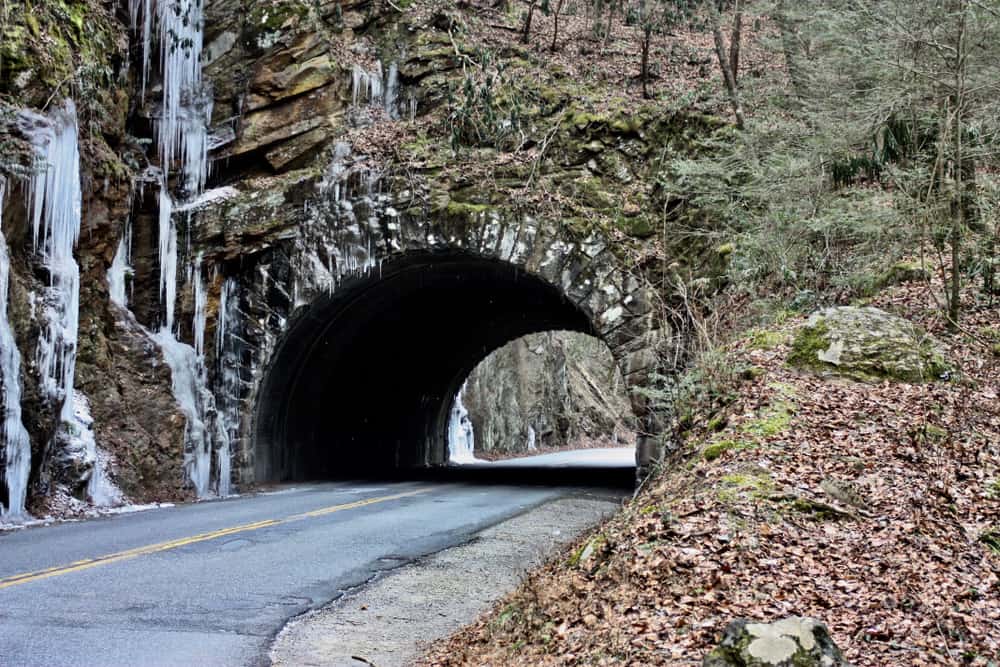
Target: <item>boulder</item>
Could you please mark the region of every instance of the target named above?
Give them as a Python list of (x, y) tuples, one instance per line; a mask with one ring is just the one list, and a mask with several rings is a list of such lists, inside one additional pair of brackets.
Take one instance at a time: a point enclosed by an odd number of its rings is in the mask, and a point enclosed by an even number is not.
[(879, 381), (887, 379), (908, 382), (932, 381), (946, 374), (949, 367), (936, 341), (916, 325), (904, 319), (873, 307), (834, 307), (815, 312), (797, 332), (788, 359), (790, 365), (821, 372), (827, 372), (861, 381)]
[(771, 623), (756, 623), (741, 619), (735, 620), (728, 625), (718, 646), (703, 659), (702, 667), (851, 667), (830, 636), (824, 623), (808, 618), (790, 617)]

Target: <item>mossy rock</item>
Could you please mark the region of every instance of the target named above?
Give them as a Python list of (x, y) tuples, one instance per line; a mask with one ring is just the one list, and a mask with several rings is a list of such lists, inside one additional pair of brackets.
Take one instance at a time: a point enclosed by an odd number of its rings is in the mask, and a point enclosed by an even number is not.
[(876, 290), (880, 290), (886, 287), (911, 282), (926, 281), (930, 280), (931, 276), (930, 270), (916, 262), (900, 261), (891, 266), (876, 279), (875, 286)]
[(851, 667), (833, 641), (826, 626), (821, 622), (808, 618), (790, 617), (771, 623), (756, 623), (741, 619), (735, 620), (728, 625), (718, 646), (703, 659), (702, 667)]
[(835, 307), (816, 312), (796, 333), (787, 362), (795, 367), (843, 376), (860, 381), (893, 380), (907, 382), (933, 381), (947, 373), (950, 368), (936, 342), (924, 331), (909, 321), (873, 307)]

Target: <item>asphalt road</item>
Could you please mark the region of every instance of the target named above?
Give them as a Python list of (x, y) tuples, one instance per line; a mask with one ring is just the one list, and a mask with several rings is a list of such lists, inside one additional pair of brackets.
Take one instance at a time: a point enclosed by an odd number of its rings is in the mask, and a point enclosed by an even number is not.
[(500, 484), (491, 482), (397, 481), (382, 483), (329, 483), (302, 485), (273, 493), (174, 507), (0, 534), (0, 666), (9, 667), (26, 665), (51, 667), (217, 665), (266, 665), (269, 642), (290, 618), (323, 605), (386, 571), (470, 539), (479, 531), (548, 501), (575, 495), (617, 493), (576, 487)]

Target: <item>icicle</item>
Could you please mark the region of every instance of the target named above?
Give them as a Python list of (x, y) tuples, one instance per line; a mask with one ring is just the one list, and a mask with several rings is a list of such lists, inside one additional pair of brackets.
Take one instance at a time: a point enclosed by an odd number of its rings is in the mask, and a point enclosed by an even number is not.
[(203, 44), (202, 0), (160, 0), (157, 4), (157, 12), (163, 97), (158, 129), (158, 143), (161, 166), (166, 175), (173, 161), (180, 159), (188, 188), (196, 194), (205, 177), (190, 172), (189, 166), (203, 167), (206, 161), (204, 151), (207, 146), (206, 123), (212, 108), (203, 93), (201, 75), (201, 56)]
[[(30, 467), (30, 440), (21, 418), (20, 355), (8, 317), (8, 297), (10, 260), (5, 237), (0, 230), (0, 389), (3, 401), (2, 428), (1, 437), (5, 455), (3, 479), (8, 491), (8, 507), (0, 506), (0, 517), (19, 517), (23, 515)], [(0, 176), (0, 218), (2, 218), (6, 181)]]
[(449, 417), (448, 434), (449, 461), (453, 463), (469, 463), (477, 460), (474, 454), (474, 436), (472, 424), (469, 418), (468, 412), (462, 400), (467, 385), (464, 384), (455, 397)]
[(235, 332), (239, 322), (239, 302), (238, 285), (235, 279), (228, 278), (224, 281), (220, 297), (219, 316), (217, 327), (217, 354), (219, 366), (220, 387), (217, 393), (217, 437), (216, 456), (218, 475), (217, 494), (223, 497), (231, 494), (231, 467), (232, 447), (238, 438), (240, 423), (240, 379), (239, 375), (240, 349), (240, 342)]
[(131, 220), (127, 220), (126, 224), (111, 266), (108, 271), (109, 294), (112, 302), (123, 308), (128, 308), (128, 297), (126, 284), (127, 278), (133, 276), (133, 268), (130, 263), (131, 259), (131, 251), (132, 229)]
[(390, 65), (387, 73), (383, 103), (385, 111), (389, 118), (394, 119), (399, 119), (399, 112), (397, 106), (399, 87), (399, 75), (397, 62), (390, 63)]
[(176, 301), (178, 252), (177, 247), (177, 232), (172, 213), (173, 204), (165, 181), (162, 180), (159, 197), (159, 224), (160, 298), (165, 307), (165, 328), (169, 331), (173, 330), (174, 307)]
[(76, 110), (71, 100), (47, 118), (28, 112), (21, 113), (22, 128), (33, 144), (38, 159), (45, 167), (34, 174), (29, 184), (29, 199), (32, 215), (34, 244), (50, 274), (50, 286), (43, 296), (45, 319), (39, 338), (36, 358), (43, 391), (49, 399), (61, 403), (60, 417), (64, 423), (72, 420), (72, 395), (79, 321), (79, 268), (73, 256), (73, 249), (79, 235), (82, 203), (79, 169), (78, 136)]
[[(381, 104), (383, 100), (383, 71), (381, 61), (378, 61), (373, 72), (369, 72), (358, 65), (354, 65), (352, 72), (352, 106), (358, 106), (359, 101), (370, 104)], [(398, 83), (398, 71), (397, 73), (397, 85)]]
[(202, 255), (199, 253), (192, 267), (192, 273), (194, 300), (194, 312), (192, 326), (194, 337), (194, 348), (199, 358), (204, 357), (204, 337), (207, 320), (206, 309), (208, 305), (201, 273)]
[(129, 5), (132, 31), (137, 32), (139, 28), (139, 20), (142, 19), (141, 43), (142, 44), (141, 63), (141, 95), (144, 100), (147, 85), (150, 62), (152, 34), (153, 13), (152, 0), (130, 0)]

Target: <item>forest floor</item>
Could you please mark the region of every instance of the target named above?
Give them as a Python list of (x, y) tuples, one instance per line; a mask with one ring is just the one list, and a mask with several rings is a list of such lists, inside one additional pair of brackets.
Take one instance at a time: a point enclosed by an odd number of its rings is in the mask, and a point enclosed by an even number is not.
[(791, 336), (806, 316), (791, 315), (772, 328), (748, 332), (722, 349), (724, 364), (738, 378), (724, 410), (700, 416), (664, 467), (618, 515), (526, 577), (521, 587), (473, 624), (437, 646), (424, 658), (424, 666), (568, 664), (697, 665), (735, 617), (770, 621), (796, 614), (821, 619), (853, 665), (995, 665), (1000, 657), (1000, 333), (1000, 305), (972, 290), (966, 292), (960, 332), (949, 333), (932, 300), (938, 286), (911, 282), (884, 291), (869, 303), (917, 321), (939, 340), (955, 370), (947, 380), (921, 384), (855, 382), (793, 370), (785, 363)]

